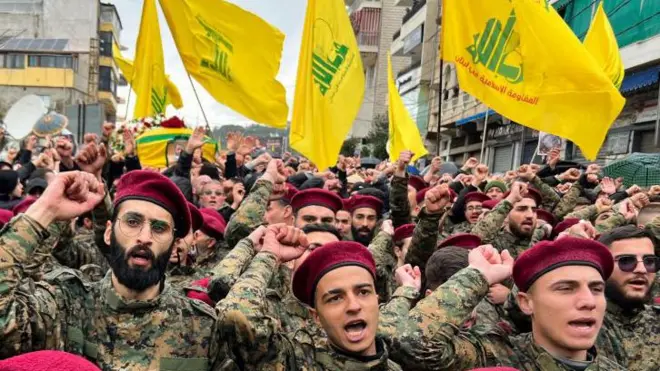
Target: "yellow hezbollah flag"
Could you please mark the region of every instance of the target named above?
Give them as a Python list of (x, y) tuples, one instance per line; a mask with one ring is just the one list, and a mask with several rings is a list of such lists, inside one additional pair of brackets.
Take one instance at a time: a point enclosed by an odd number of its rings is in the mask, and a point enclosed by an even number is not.
[(308, 3), (300, 54), (290, 136), (291, 146), (312, 161), (320, 169), (325, 169), (335, 164), (342, 145), (351, 128), (360, 108), (364, 94), (365, 83), (361, 57), (355, 37), (343, 0), (310, 0)]
[(624, 78), (625, 70), (620, 54), (616, 38), (611, 25), (603, 8), (603, 2), (601, 2), (598, 7), (597, 11), (583, 43), (585, 47), (617, 88), (620, 88)]
[[(128, 83), (132, 85), (133, 75), (133, 62), (122, 55), (120, 50), (116, 43), (113, 43), (113, 57), (115, 61)], [(177, 109), (183, 108), (183, 101), (177, 86), (166, 75), (166, 83), (167, 93), (165, 105), (173, 105)]]
[(167, 97), (167, 91), (164, 64), (164, 59), (156, 6), (155, 0), (144, 0), (141, 23), (136, 48), (136, 54), (134, 65), (132, 86), (137, 96), (134, 114), (135, 118), (154, 116), (156, 114), (165, 112)]
[(276, 78), (280, 65), (284, 36), (280, 31), (260, 18), (226, 1), (212, 0), (161, 0), (160, 3), (187, 72), (193, 77), (218, 101), (252, 120), (277, 128), (285, 128), (287, 123), (288, 109), (284, 87)]
[(413, 161), (422, 156), (428, 154), (423, 142), (417, 126), (407, 111), (396, 86), (391, 61), (391, 57), (388, 53), (388, 68), (389, 116), (389, 139), (390, 147), (389, 152), (391, 161), (396, 161), (403, 150), (411, 150), (415, 155)]
[(455, 63), (460, 87), (506, 117), (528, 127), (569, 139), (579, 146), (586, 158), (592, 160), (596, 157), (610, 126), (622, 109), (625, 101), (609, 79), (584, 47), (552, 7), (544, 0), (470, 0), (469, 4), (462, 0), (445, 0), (443, 59)]
[[(148, 130), (136, 138), (136, 151), (140, 159), (140, 163), (145, 167), (161, 169), (176, 163), (177, 147), (184, 150), (189, 137), (193, 134), (193, 129), (187, 128), (165, 128), (161, 127)], [(205, 143), (202, 147), (202, 157), (211, 163), (215, 162), (215, 154), (218, 149), (218, 143), (208, 136), (205, 139)]]

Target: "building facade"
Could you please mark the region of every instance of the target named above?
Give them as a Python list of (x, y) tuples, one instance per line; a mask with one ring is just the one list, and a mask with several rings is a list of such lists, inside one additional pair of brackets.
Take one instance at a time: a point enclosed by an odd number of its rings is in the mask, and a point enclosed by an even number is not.
[(10, 0), (0, 2), (0, 65), (0, 115), (4, 115), (14, 102), (26, 95), (33, 94), (40, 96), (49, 108), (63, 113), (67, 106), (84, 103), (91, 104), (103, 102), (106, 120), (114, 120), (116, 113), (116, 84), (119, 75), (112, 59), (112, 45), (104, 42), (109, 38), (119, 42), (121, 22), (114, 5), (101, 3), (94, 0)]

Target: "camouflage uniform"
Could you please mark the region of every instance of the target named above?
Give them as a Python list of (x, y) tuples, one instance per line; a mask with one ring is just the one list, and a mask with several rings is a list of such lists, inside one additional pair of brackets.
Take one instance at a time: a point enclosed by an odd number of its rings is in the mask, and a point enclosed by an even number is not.
[(22, 267), (24, 275), (36, 281), (40, 281), (43, 277), (45, 275), (55, 270), (62, 268), (62, 264), (53, 256), (53, 251), (67, 228), (70, 228), (67, 222), (53, 222), (47, 227), (48, 237), (42, 240), (36, 247), (32, 255), (30, 260), (24, 262)]
[(394, 255), (393, 250), (392, 236), (386, 233), (381, 231), (376, 236), (368, 247), (369, 251), (371, 252), (376, 264), (377, 273), (376, 280), (376, 290), (379, 296), (379, 302), (388, 302), (397, 285), (394, 279), (394, 273), (397, 268), (397, 260)]
[(213, 268), (221, 262), (229, 252), (224, 242), (218, 242), (209, 253), (202, 255), (197, 256), (195, 260), (194, 266), (198, 273), (197, 277), (202, 278), (206, 277), (211, 275)]
[(217, 304), (219, 336), (227, 341), (239, 364), (243, 364), (245, 369), (254, 370), (402, 370), (399, 366), (388, 359), (387, 347), (382, 339), (377, 338), (378, 357), (370, 361), (361, 361), (337, 352), (324, 338), (320, 338), (302, 329), (292, 334), (283, 332), (277, 318), (264, 308), (263, 303), (267, 287), (272, 278), (273, 273), (278, 270), (276, 257), (269, 253), (261, 253), (256, 255), (245, 272), (237, 282), (224, 300)]
[[(621, 213), (615, 211), (613, 215), (612, 215), (602, 224), (594, 226), (597, 231), (601, 234), (618, 227), (628, 224), (628, 222), (625, 218)], [(591, 205), (581, 209), (568, 214), (565, 218), (576, 218), (582, 220), (590, 221), (594, 221), (599, 214), (596, 205)], [(618, 204), (613, 206), (613, 210), (617, 209)]]
[(460, 223), (453, 225), (449, 231), (448, 230), (449, 234), (467, 233), (471, 233), (472, 227), (475, 225), (468, 222), (469, 221), (465, 221)]
[[(434, 214), (427, 213), (425, 207), (419, 212), (419, 218), (414, 230), (410, 247), (405, 258), (405, 263), (414, 266), (418, 266), (422, 272), (425, 270), (426, 264), (428, 260), (436, 250), (438, 239), (438, 225), (442, 214), (438, 213)], [(422, 278), (425, 275), (422, 273)]]
[(562, 220), (574, 209), (581, 194), (583, 189), (579, 183), (574, 183), (568, 192), (564, 194), (560, 201), (554, 209), (553, 212), (557, 219), (558, 220)]
[(408, 174), (404, 177), (393, 176), (390, 187), (390, 199), (389, 199), (392, 223), (395, 229), (401, 226), (412, 222), (410, 206), (408, 198)]
[(194, 267), (175, 264), (169, 263), (167, 271), (167, 281), (170, 286), (175, 289), (180, 293), (184, 292), (184, 289), (194, 281), (197, 279), (199, 273)]
[(545, 183), (537, 176), (535, 176), (530, 183), (532, 186), (538, 190), (542, 197), (542, 204), (537, 206), (546, 210), (552, 211), (560, 201), (560, 197), (559, 196), (552, 187)]
[(246, 198), (242, 201), (240, 206), (237, 211), (233, 214), (227, 225), (225, 233), (225, 240), (229, 248), (233, 248), (240, 240), (246, 237), (258, 227), (264, 224), (264, 217), (269, 203), (269, 199), (273, 189), (272, 183), (264, 180), (257, 180)]
[[(509, 366), (524, 371), (547, 371), (574, 370), (571, 367), (556, 359), (534, 342), (532, 334), (526, 334), (511, 338), (500, 328), (489, 328), (477, 326), (466, 332), (460, 332), (459, 327), (477, 305), (486, 295), (489, 285), (481, 273), (474, 269), (468, 268), (461, 271), (423, 300), (411, 311), (406, 326), (398, 331), (393, 354), (395, 360), (401, 361), (406, 370), (465, 370), (478, 367)], [(585, 370), (626, 370), (597, 352), (593, 348), (589, 352), (592, 361)]]
[(212, 333), (215, 316), (211, 308), (178, 295), (165, 282), (158, 298), (148, 301), (126, 300), (117, 295), (112, 286), (110, 272), (102, 281), (91, 284), (85, 282), (76, 271), (67, 268), (54, 271), (44, 277), (44, 281), (36, 282), (24, 277), (21, 264), (31, 259), (36, 247), (48, 237), (48, 232), (33, 219), (23, 215), (14, 219), (0, 234), (0, 322), (3, 335), (0, 341), (0, 358), (43, 349), (57, 349), (84, 356), (96, 363), (103, 370), (158, 370), (175, 369), (198, 370), (221, 369), (221, 362), (228, 361)]
[[(532, 237), (528, 238), (521, 238), (513, 234), (502, 227), (505, 219), (513, 207), (509, 201), (503, 200), (487, 215), (472, 228), (472, 233), (481, 237), (482, 243), (491, 244), (499, 251), (508, 250), (514, 259), (524, 251), (528, 249), (532, 243)], [(539, 232), (534, 231), (532, 236)]]
[[(655, 244), (655, 252), (656, 256), (660, 256), (660, 216), (655, 218), (645, 227), (656, 239)], [(652, 288), (651, 295), (651, 302), (655, 298), (660, 298), (660, 274), (656, 274), (656, 278), (654, 287)]]
[(110, 268), (106, 258), (96, 244), (94, 231), (80, 230), (74, 237), (71, 228), (66, 228), (60, 240), (57, 245), (53, 250), (52, 255), (63, 265), (75, 269), (81, 270), (86, 278), (91, 281), (98, 281), (102, 279)]

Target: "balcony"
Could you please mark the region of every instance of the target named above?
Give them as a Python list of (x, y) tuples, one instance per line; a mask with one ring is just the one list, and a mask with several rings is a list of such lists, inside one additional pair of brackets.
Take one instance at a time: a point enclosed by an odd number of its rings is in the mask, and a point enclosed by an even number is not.
[(404, 24), (416, 14), (423, 8), (426, 6), (426, 0), (418, 0), (420, 1), (416, 1), (413, 5), (412, 8), (409, 9), (403, 17), (402, 20), (402, 24)]
[(442, 102), (442, 126), (450, 125), (458, 120), (472, 116), (481, 112), (485, 112), (487, 108), (485, 105), (477, 100), (472, 96), (465, 92), (461, 91), (458, 96), (453, 97)]
[(349, 6), (349, 14), (351, 14), (356, 11), (358, 11), (364, 8), (378, 8), (378, 9), (382, 8), (382, 2), (379, 0), (360, 0), (350, 1), (350, 0), (346, 2), (352, 2)]
[(359, 49), (362, 53), (377, 53), (379, 48), (379, 41), (380, 36), (378, 32), (359, 32), (356, 36), (357, 41)]

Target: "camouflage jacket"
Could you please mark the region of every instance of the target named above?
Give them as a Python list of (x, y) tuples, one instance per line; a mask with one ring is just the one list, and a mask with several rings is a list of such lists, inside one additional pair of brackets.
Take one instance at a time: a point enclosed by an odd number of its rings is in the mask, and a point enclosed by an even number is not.
[(563, 196), (560, 201), (554, 209), (553, 212), (556, 218), (560, 221), (574, 209), (577, 204), (578, 199), (582, 192), (582, 186), (578, 183), (574, 183), (570, 190), (565, 194)]
[(552, 212), (560, 201), (560, 197), (559, 196), (552, 187), (545, 183), (536, 175), (530, 183), (534, 187), (539, 191), (542, 196), (542, 205), (538, 205), (538, 207)]
[[(278, 271), (276, 257), (268, 253), (259, 253), (252, 260), (248, 268), (232, 288), (226, 298), (217, 304), (219, 336), (227, 341), (239, 363), (245, 365), (245, 369), (256, 370), (401, 370), (398, 366), (389, 360), (384, 342), (380, 341), (382, 350), (377, 360), (365, 362), (350, 358), (337, 352), (319, 332), (301, 328), (293, 333), (283, 331), (280, 321), (268, 307), (264, 307), (263, 303), (268, 294), (268, 287), (273, 278), (273, 273)], [(411, 301), (406, 297), (406, 288), (401, 288), (402, 297), (395, 298), (392, 305), (385, 309), (381, 308), (381, 312), (388, 316), (387, 323), (382, 329), (383, 333), (390, 334), (396, 333), (398, 327), (409, 310)]]
[(60, 239), (56, 246), (53, 250), (52, 255), (63, 265), (75, 269), (81, 270), (86, 278), (91, 281), (98, 281), (102, 279), (110, 268), (106, 258), (98, 247), (95, 241), (95, 235), (93, 231), (87, 231), (81, 230), (74, 236), (70, 226), (64, 230)]
[(41, 280), (43, 276), (55, 270), (62, 268), (62, 264), (53, 256), (53, 251), (58, 244), (62, 236), (69, 227), (69, 223), (65, 222), (54, 222), (49, 225), (47, 229), (48, 234), (47, 238), (43, 239), (34, 250), (30, 260), (24, 262), (22, 266), (23, 272), (25, 276), (37, 281)]
[(449, 234), (467, 233), (471, 233), (472, 228), (475, 224), (472, 224), (467, 221), (463, 221), (463, 222), (451, 226), (450, 230), (448, 230)]
[(424, 277), (424, 271), (428, 260), (435, 251), (438, 243), (438, 237), (439, 233), (438, 226), (442, 214), (431, 214), (426, 212), (426, 208), (423, 208), (420, 212), (418, 221), (415, 227), (412, 238), (411, 244), (405, 258), (405, 263), (414, 266), (418, 266), (422, 272), (422, 277)]
[(514, 258), (530, 247), (532, 243), (532, 237), (537, 233), (541, 233), (535, 230), (531, 238), (521, 238), (514, 235), (502, 227), (505, 219), (513, 207), (509, 201), (503, 200), (487, 215), (483, 219), (476, 223), (471, 232), (481, 237), (482, 243), (491, 244), (499, 251), (508, 250)]
[(406, 224), (412, 223), (411, 212), (408, 197), (408, 175), (404, 177), (393, 176), (390, 185), (390, 197), (389, 199), (392, 223), (395, 229)]
[[(400, 361), (405, 370), (464, 370), (480, 367), (507, 366), (523, 371), (569, 371), (574, 370), (555, 358), (542, 348), (535, 344), (532, 334), (510, 337), (500, 328), (476, 326), (468, 331), (459, 331), (459, 327), (488, 292), (489, 285), (479, 271), (471, 268), (466, 268), (455, 275), (423, 300), (411, 311), (407, 322), (397, 335), (393, 355), (395, 360)], [(589, 352), (592, 362), (585, 370), (626, 370), (597, 352), (593, 347)]]
[(229, 248), (233, 248), (239, 241), (247, 236), (258, 227), (264, 223), (264, 217), (269, 203), (269, 199), (273, 189), (272, 183), (262, 180), (257, 180), (250, 191), (248, 195), (241, 203), (238, 209), (232, 216), (227, 225), (225, 233), (225, 240)]
[(214, 370), (229, 366), (220, 363), (230, 361), (223, 357), (226, 353), (212, 333), (215, 316), (211, 308), (180, 296), (165, 282), (158, 297), (149, 301), (131, 301), (119, 297), (112, 286), (110, 273), (101, 281), (91, 284), (82, 279), (77, 272), (68, 268), (56, 270), (45, 276), (43, 281), (36, 282), (24, 276), (20, 266), (24, 262), (29, 261), (36, 247), (49, 236), (47, 231), (35, 221), (24, 215), (14, 219), (0, 234), (0, 322), (3, 335), (0, 341), (0, 357), (3, 358), (27, 352), (46, 349), (62, 350), (84, 356), (94, 362), (103, 370), (168, 370), (175, 369), (198, 370)]
[[(595, 225), (595, 229), (601, 234), (606, 232), (617, 227), (625, 225), (629, 223), (622, 214), (618, 212), (614, 212), (608, 219), (599, 225)], [(576, 211), (569, 213), (565, 218), (575, 218), (588, 221), (594, 222), (599, 214), (597, 209), (595, 205), (591, 205)], [(611, 208), (614, 210), (618, 209), (618, 203)]]
[(213, 269), (216, 266), (224, 259), (229, 252), (224, 242), (223, 242), (216, 245), (213, 250), (208, 253), (203, 255), (197, 256), (193, 265), (197, 272), (197, 278), (203, 278), (207, 276), (210, 276)]
[(386, 233), (381, 231), (376, 236), (368, 247), (376, 263), (377, 274), (376, 281), (376, 289), (379, 296), (379, 302), (388, 302), (392, 294), (397, 286), (394, 279), (394, 273), (397, 268), (397, 261), (394, 255), (393, 250), (392, 236)]
[(199, 272), (193, 266), (174, 265), (170, 263), (167, 270), (167, 281), (169, 285), (180, 293), (183, 293), (185, 288), (198, 278)]

